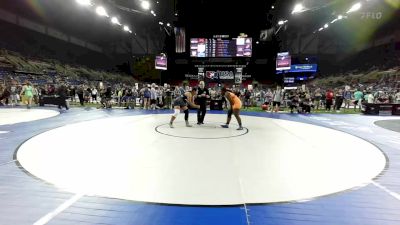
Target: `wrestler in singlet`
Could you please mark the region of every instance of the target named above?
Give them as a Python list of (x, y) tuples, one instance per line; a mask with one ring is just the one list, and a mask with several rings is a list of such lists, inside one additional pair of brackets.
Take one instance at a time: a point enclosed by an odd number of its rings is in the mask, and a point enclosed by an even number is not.
[(197, 89), (193, 88), (190, 92), (186, 92), (183, 96), (180, 96), (175, 99), (173, 103), (174, 110), (174, 114), (171, 117), (170, 123), (169, 124), (171, 128), (174, 128), (173, 123), (176, 118), (179, 114), (181, 110), (184, 111), (185, 117), (185, 122), (187, 127), (192, 127), (189, 123), (188, 118), (189, 120), (189, 107), (192, 108), (198, 109), (200, 106), (194, 104), (194, 98), (197, 94)]
[(175, 99), (173, 103), (174, 108), (177, 107), (181, 108), (180, 109), (184, 107), (193, 108), (197, 108), (197, 107), (194, 103), (194, 97), (192, 93), (192, 92), (196, 92), (196, 89), (195, 89), (190, 92), (185, 92), (185, 94), (176, 98)]
[(229, 97), (232, 101), (233, 105), (231, 105), (232, 110), (233, 109), (240, 110), (242, 106), (242, 103), (239, 97), (237, 97), (234, 93), (230, 92), (227, 92), (228, 95), (229, 93)]
[(241, 119), (239, 113), (240, 115), (240, 110), (242, 106), (242, 103), (238, 96), (237, 96), (229, 90), (228, 91), (225, 87), (221, 90), (221, 94), (228, 100), (230, 104), (230, 108), (228, 111), (227, 120), (226, 124), (220, 126), (224, 128), (229, 128), (229, 124), (231, 120), (232, 114), (234, 115), (237, 120), (239, 127), (237, 130), (243, 130)]

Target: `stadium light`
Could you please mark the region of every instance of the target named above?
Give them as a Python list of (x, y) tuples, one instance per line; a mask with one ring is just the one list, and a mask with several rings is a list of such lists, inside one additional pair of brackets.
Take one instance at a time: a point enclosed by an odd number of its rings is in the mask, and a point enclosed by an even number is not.
[(113, 17), (112, 16), (111, 22), (114, 24), (121, 25), (121, 24), (118, 19), (119, 18)]
[(339, 20), (343, 19), (343, 16), (341, 15), (339, 15), (337, 19)]
[(275, 8), (273, 4), (271, 7), (271, 9), (274, 9)]
[(123, 30), (129, 32), (130, 30), (128, 26), (124, 25), (123, 28)]
[(325, 28), (320, 27), (322, 28), (318, 28), (320, 29), (317, 31), (321, 31)]
[(339, 20), (337, 19), (335, 19), (331, 21), (331, 24), (335, 23), (335, 22)]
[(164, 23), (160, 21), (159, 24), (160, 25), (164, 25)]
[(100, 6), (99, 5), (96, 9), (96, 13), (101, 16), (104, 16), (109, 17), (109, 16), (106, 11), (104, 7)]
[(88, 6), (92, 5), (92, 4), (91, 0), (76, 0), (77, 3), (81, 5)]
[(279, 22), (278, 20), (278, 25), (283, 25), (289, 21), (287, 20), (280, 20)]
[(170, 27), (171, 26), (170, 23), (165, 24), (168, 26), (166, 27)]
[(296, 4), (292, 12), (292, 14), (297, 14), (302, 12), (305, 11), (305, 6), (304, 8), (303, 4), (299, 3), (300, 4)]
[(347, 14), (357, 11), (362, 7), (362, 5), (359, 1), (358, 3), (355, 3), (347, 12)]
[(330, 26), (327, 24), (325, 24), (324, 27), (326, 29)]
[(146, 10), (150, 9), (150, 5), (149, 1), (145, 0), (143, 0), (141, 3), (141, 7)]

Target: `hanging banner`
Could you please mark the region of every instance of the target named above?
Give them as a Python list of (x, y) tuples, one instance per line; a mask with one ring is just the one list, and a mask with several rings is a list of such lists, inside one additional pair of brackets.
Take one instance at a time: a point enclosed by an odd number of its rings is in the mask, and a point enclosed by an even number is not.
[(235, 71), (236, 69), (235, 78), (235, 84), (241, 84), (243, 79), (243, 68), (236, 68)]
[(176, 49), (175, 48), (176, 53), (182, 53), (186, 52), (186, 33), (185, 28), (179, 27), (175, 27), (174, 30), (175, 35)]
[(216, 71), (206, 71), (206, 75), (205, 75), (207, 79), (214, 80), (234, 80), (235, 78), (234, 72), (232, 71), (222, 71), (218, 70)]
[(199, 81), (203, 81), (205, 78), (204, 68), (202, 67), (198, 67), (198, 74), (197, 78)]

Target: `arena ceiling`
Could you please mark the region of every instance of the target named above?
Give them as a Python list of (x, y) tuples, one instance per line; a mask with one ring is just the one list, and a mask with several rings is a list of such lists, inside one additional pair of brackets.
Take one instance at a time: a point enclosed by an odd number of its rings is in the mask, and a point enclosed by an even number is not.
[[(290, 40), (299, 33), (307, 34), (311, 33), (341, 13), (345, 12), (357, 0), (305, 0), (301, 1), (307, 9), (299, 15), (290, 14), (298, 0), (252, 0), (248, 1), (214, 0), (151, 0), (152, 8), (158, 16), (154, 17), (151, 13), (142, 10), (140, 6), (140, 0), (91, 0), (98, 4), (104, 5), (110, 15), (116, 15), (121, 22), (129, 25), (138, 36), (146, 36), (156, 40), (164, 37), (165, 29), (159, 25), (160, 21), (177, 26), (182, 26), (187, 29), (188, 37), (227, 34), (234, 36), (240, 33), (245, 33), (257, 40), (261, 30), (276, 28), (279, 20), (286, 20), (290, 21), (280, 30)], [(98, 16), (91, 10), (76, 4), (75, 0), (1, 0), (0, 8), (45, 24), (67, 33), (101, 45), (106, 45), (112, 42), (119, 42), (129, 40), (131, 34), (121, 31), (120, 27), (114, 26), (106, 19)], [(394, 8), (399, 4), (400, 0), (368, 0), (373, 5), (385, 5)], [(351, 28), (337, 26), (336, 35)], [(262, 44), (271, 45), (279, 45), (279, 36), (278, 42), (260, 43), (259, 49)], [(391, 14), (384, 11), (389, 20), (393, 20)], [(385, 21), (366, 21), (369, 25), (373, 22), (387, 22)], [(367, 9), (373, 12), (376, 8)], [(355, 25), (359, 24), (356, 20)]]
[[(129, 35), (125, 32), (121, 31), (120, 27), (114, 26), (105, 18), (97, 16), (93, 9), (79, 5), (73, 0), (1, 0), (0, 8), (55, 28), (67, 33), (98, 44), (106, 44), (113, 41), (122, 40)], [(158, 20), (174, 20), (174, 9), (173, 0), (160, 0), (158, 5), (156, 2), (152, 7), (157, 13), (157, 17), (154, 17), (150, 12), (146, 12), (141, 9), (139, 4), (139, 0), (92, 0), (98, 5), (104, 6), (109, 14), (117, 17), (122, 24), (127, 24), (139, 35), (146, 35), (151, 34), (159, 36), (160, 28), (159, 30)]]
[(179, 13), (179, 23), (186, 27), (191, 33), (202, 35), (208, 34), (243, 33), (256, 33), (268, 23), (268, 14), (272, 5), (274, 4), (274, 1), (256, 0), (247, 1), (215, 0), (178, 0), (177, 9)]

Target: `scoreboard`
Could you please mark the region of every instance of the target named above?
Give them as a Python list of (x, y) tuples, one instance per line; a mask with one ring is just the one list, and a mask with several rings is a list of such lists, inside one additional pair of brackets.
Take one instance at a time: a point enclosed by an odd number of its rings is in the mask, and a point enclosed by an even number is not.
[(193, 57), (226, 57), (252, 57), (252, 38), (234, 38), (230, 39), (212, 38), (190, 38), (190, 56)]

